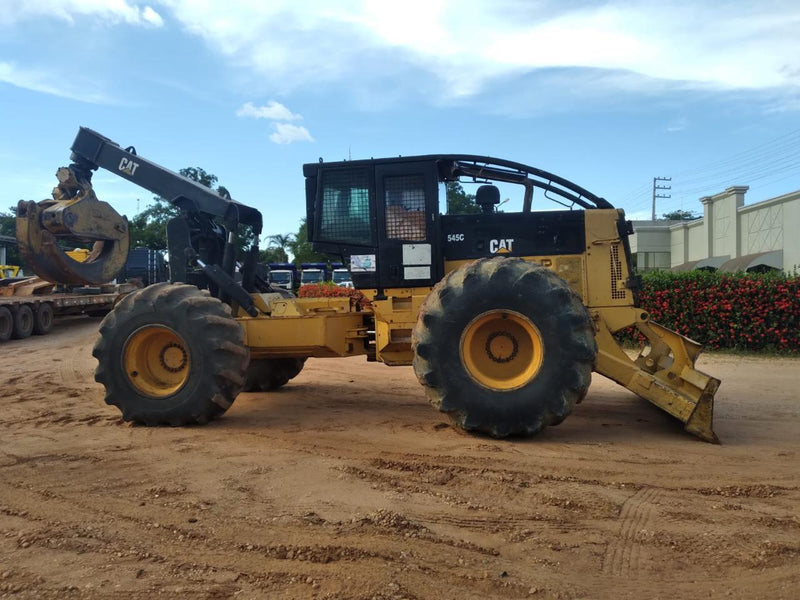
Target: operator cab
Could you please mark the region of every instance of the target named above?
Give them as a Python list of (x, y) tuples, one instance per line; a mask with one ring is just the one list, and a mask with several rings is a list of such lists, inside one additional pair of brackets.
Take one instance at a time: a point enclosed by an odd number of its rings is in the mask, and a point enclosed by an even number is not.
[(389, 288), (431, 286), (442, 277), (442, 262), (438, 241), (438, 177), (435, 161), (393, 160), (385, 161), (354, 161), (305, 165), (309, 238), (317, 251), (348, 258), (354, 288)]
[[(609, 203), (567, 180), (542, 170), (504, 160), (466, 155), (428, 155), (421, 156), (305, 164), (308, 237), (316, 251), (341, 256), (349, 261), (354, 287), (375, 289), (429, 287), (434, 285), (444, 276), (447, 262), (468, 260), (500, 254), (510, 256), (536, 256), (560, 254), (580, 254), (584, 251), (585, 236), (583, 211), (570, 208), (613, 208)], [(441, 215), (439, 211), (439, 184), (461, 180), (482, 183), (475, 196), (475, 214)], [(511, 213), (495, 212), (500, 200), (500, 191), (492, 182), (519, 184), (524, 190), (523, 212)], [(532, 194), (536, 187), (556, 196), (568, 210), (531, 213)]]

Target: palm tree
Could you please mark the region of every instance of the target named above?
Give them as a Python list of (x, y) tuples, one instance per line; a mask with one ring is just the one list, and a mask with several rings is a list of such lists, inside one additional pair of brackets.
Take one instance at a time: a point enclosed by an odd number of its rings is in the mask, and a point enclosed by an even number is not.
[(290, 233), (286, 234), (275, 234), (267, 237), (267, 247), (278, 249), (283, 256), (283, 261), (288, 261), (288, 255), (286, 251), (287, 247), (290, 247), (294, 240), (294, 235)]

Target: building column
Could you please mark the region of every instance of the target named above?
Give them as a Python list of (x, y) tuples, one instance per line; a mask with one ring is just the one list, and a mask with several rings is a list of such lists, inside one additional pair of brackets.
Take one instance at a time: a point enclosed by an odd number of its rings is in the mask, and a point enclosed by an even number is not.
[(733, 225), (734, 245), (731, 258), (737, 258), (742, 255), (741, 248), (741, 221), (739, 217), (739, 209), (744, 206), (745, 194), (749, 190), (749, 186), (734, 186), (727, 189), (726, 192), (734, 197), (734, 202), (733, 217), (734, 221)]
[(706, 196), (699, 199), (703, 205), (704, 209), (703, 225), (706, 244), (706, 258), (713, 256), (713, 201), (714, 197)]

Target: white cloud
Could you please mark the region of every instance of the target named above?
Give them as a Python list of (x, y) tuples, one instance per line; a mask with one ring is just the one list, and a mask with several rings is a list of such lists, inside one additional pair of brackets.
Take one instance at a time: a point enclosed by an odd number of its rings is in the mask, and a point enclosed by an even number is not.
[(287, 123), (274, 123), (273, 127), (275, 131), (268, 138), (276, 144), (289, 144), (294, 142), (305, 141), (312, 142), (314, 141), (309, 132), (305, 127), (295, 125)]
[(683, 131), (687, 129), (689, 124), (688, 119), (681, 117), (673, 120), (666, 126), (665, 131), (669, 133), (673, 133)]
[(0, 11), (0, 25), (7, 25), (30, 19), (55, 18), (66, 21), (71, 24), (75, 22), (76, 17), (93, 16), (112, 24), (124, 23), (132, 25), (159, 27), (163, 26), (163, 18), (151, 6), (128, 0), (26, 0), (18, 2), (11, 2)]
[(255, 106), (252, 102), (248, 102), (238, 109), (236, 115), (240, 117), (250, 117), (260, 119), (267, 119), (277, 121), (287, 121), (302, 120), (302, 116), (291, 112), (287, 107), (277, 101), (271, 100), (264, 106)]
[[(420, 77), (432, 74), (440, 83), (439, 94), (455, 98), (477, 94), (498, 78), (517, 76), (539, 69), (578, 67), (636, 74), (645, 83), (658, 80), (719, 89), (760, 89), (800, 85), (795, 74), (800, 66), (800, 3), (790, 0), (759, 3), (740, 1), (689, 0), (589, 3), (531, 2), (527, 0), (500, 0), (491, 4), (477, 0), (406, 0), (403, 4), (373, 0), (344, 2), (276, 0), (270, 3), (230, 0), (223, 4), (190, 0), (162, 0), (184, 26), (235, 62), (285, 89), (316, 86), (329, 81), (348, 82), (352, 88), (371, 84), (411, 64)], [(403, 84), (415, 89), (417, 81), (407, 79)]]
[(251, 102), (247, 102), (237, 110), (236, 115), (240, 117), (248, 117), (273, 121), (273, 133), (269, 135), (270, 140), (277, 144), (289, 144), (294, 142), (303, 141), (313, 142), (314, 141), (307, 128), (290, 124), (285, 121), (301, 120), (303, 116), (291, 112), (287, 107), (277, 101), (271, 100), (264, 106), (256, 106)]
[(153, 26), (157, 27), (161, 27), (164, 23), (162, 17), (154, 10), (149, 6), (145, 6), (141, 14), (143, 20)]
[[(368, 110), (394, 98), (437, 104), (451, 104), (477, 97), (520, 105), (519, 99), (528, 95), (518, 83), (561, 78), (563, 85), (551, 90), (540, 89), (541, 98), (530, 96), (534, 104), (547, 103), (558, 108), (560, 98), (616, 98), (620, 93), (653, 96), (676, 90), (727, 93), (740, 90), (762, 92), (781, 107), (795, 104), (781, 100), (800, 91), (800, 8), (798, 0), (773, 0), (761, 3), (744, 0), (609, 0), (605, 2), (538, 0), (406, 0), (401, 3), (382, 0), (271, 0), (267, 3), (244, 0), (29, 0), (12, 2), (0, 12), (0, 26), (33, 19), (56, 18), (72, 23), (87, 15), (104, 23), (164, 27), (164, 15), (201, 39), (229, 62), (250, 94), (274, 94), (336, 86), (335, 93), (349, 94)], [(276, 101), (265, 106), (243, 105), (244, 116), (290, 121), (300, 119)], [(285, 116), (272, 117), (285, 109)]]
[[(30, 67), (20, 68), (13, 63), (5, 62), (0, 62), (0, 81), (17, 87), (79, 101), (97, 104), (110, 103), (111, 99), (104, 94), (90, 89), (89, 85), (82, 85), (75, 81), (63, 77), (60, 72), (51, 72)], [(59, 85), (53, 85), (55, 81)]]

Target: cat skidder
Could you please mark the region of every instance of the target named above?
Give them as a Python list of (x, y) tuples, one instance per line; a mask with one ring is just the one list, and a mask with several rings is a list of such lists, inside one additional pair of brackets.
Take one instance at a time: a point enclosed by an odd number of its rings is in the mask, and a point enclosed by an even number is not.
[[(124, 419), (149, 425), (204, 423), (224, 413), (241, 391), (272, 391), (299, 374), (307, 358), (360, 356), (392, 366), (411, 365), (431, 402), (462, 428), (499, 437), (532, 434), (564, 420), (587, 393), (593, 371), (610, 378), (683, 422), (687, 431), (708, 442), (718, 442), (712, 427), (713, 403), (720, 381), (695, 369), (700, 345), (651, 321), (636, 302), (637, 278), (632, 272), (628, 237), (633, 231), (622, 210), (568, 180), (542, 170), (511, 161), (471, 155), (433, 155), (307, 164), (303, 166), (309, 240), (317, 251), (339, 256), (349, 265), (354, 287), (362, 291), (370, 304), (354, 305), (349, 298), (298, 298), (270, 286), (255, 274), (262, 213), (168, 170), (89, 129), (81, 128), (72, 146), (72, 165), (59, 173), (60, 185), (53, 199), (40, 204), (34, 239), (75, 238), (95, 244), (95, 265), (72, 265), (56, 243), (29, 249), (42, 269), (67, 269), (77, 281), (88, 271), (109, 273), (127, 248), (125, 219), (95, 197), (90, 179), (99, 166), (171, 201), (181, 211), (167, 226), (171, 282), (153, 285), (125, 297), (103, 321), (93, 353), (99, 363), (94, 378), (105, 386), (106, 402), (119, 408)], [(474, 214), (450, 214), (440, 208), (440, 187), (459, 180), (479, 183)], [(632, 327), (648, 340), (638, 356), (628, 356), (614, 335)], [(521, 190), (521, 212), (498, 212), (499, 186)], [(240, 256), (233, 241), (235, 232), (250, 234), (252, 246)], [(538, 202), (555, 200), (563, 209), (532, 211), (535, 192)]]

